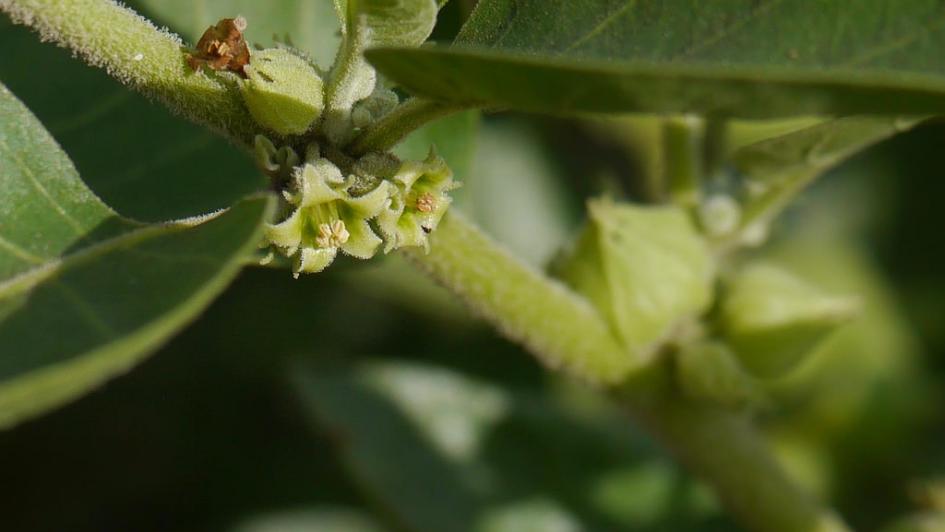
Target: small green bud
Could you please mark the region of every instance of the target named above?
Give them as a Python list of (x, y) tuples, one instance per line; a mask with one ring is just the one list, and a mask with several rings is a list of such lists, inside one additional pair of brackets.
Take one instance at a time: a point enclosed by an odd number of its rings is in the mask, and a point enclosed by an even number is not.
[(248, 78), (240, 84), (242, 96), (253, 118), (261, 125), (281, 135), (304, 134), (321, 115), (323, 104), (323, 82), (312, 65), (288, 50), (280, 48), (271, 48), (254, 53), (250, 63), (243, 69)]
[(296, 153), (291, 147), (285, 146), (277, 149), (269, 139), (261, 135), (256, 135), (254, 139), (254, 149), (255, 161), (260, 170), (272, 179), (278, 187), (289, 181), (295, 168), (299, 165), (300, 159)]
[(589, 202), (589, 222), (568, 255), (555, 265), (556, 274), (590, 300), (610, 323), (615, 333), (629, 349), (645, 357), (651, 355), (675, 330), (682, 320), (706, 311), (711, 302), (714, 265), (707, 245), (684, 210), (674, 206), (647, 207), (614, 203), (606, 199)]
[(363, 259), (372, 257), (382, 241), (372, 230), (368, 221), (378, 215), (387, 203), (389, 186), (388, 182), (380, 181), (367, 193), (355, 196), (350, 193), (351, 179), (345, 181), (340, 170), (327, 159), (318, 159), (297, 169), (293, 189), (284, 193), (287, 203), (294, 209), (283, 222), (267, 227), (268, 241), (288, 257), (296, 256), (295, 274), (320, 272), (332, 263), (339, 250), (351, 256)]
[(727, 283), (721, 305), (719, 324), (722, 335), (748, 370), (758, 377), (773, 378), (781, 376), (798, 365), (826, 338), (840, 325), (849, 321), (857, 313), (859, 306), (856, 300), (828, 296), (784, 270), (768, 265), (754, 265), (741, 272)]
[(742, 368), (737, 358), (728, 347), (719, 342), (700, 342), (680, 347), (676, 354), (676, 371), (681, 390), (693, 399), (706, 400), (732, 408), (742, 408), (760, 404), (764, 401), (764, 393), (760, 384)]
[[(421, 162), (411, 161), (403, 162), (389, 180), (393, 184), (391, 198), (386, 207), (377, 218), (377, 224), (386, 241), (385, 252), (408, 246), (428, 246), (428, 234), (435, 230), (452, 201), (447, 193), (460, 185), (454, 181), (452, 172), (444, 160), (431, 150), (427, 158)], [(383, 173), (385, 168), (383, 159), (371, 162), (376, 172)]]
[(398, 96), (392, 91), (382, 87), (379, 83), (369, 97), (355, 104), (352, 110), (352, 123), (355, 128), (363, 128), (368, 126), (394, 109), (399, 102)]

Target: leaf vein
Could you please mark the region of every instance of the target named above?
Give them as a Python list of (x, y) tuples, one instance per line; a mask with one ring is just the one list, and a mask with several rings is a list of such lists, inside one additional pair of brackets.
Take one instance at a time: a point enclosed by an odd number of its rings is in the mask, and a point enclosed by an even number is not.
[(578, 39), (561, 52), (565, 53), (572, 50), (596, 36), (633, 8), (637, 2), (636, 0), (628, 0), (625, 4), (612, 12), (594, 27), (585, 35)]
[(889, 42), (882, 46), (878, 46), (846, 61), (844, 66), (858, 66), (875, 58), (891, 52), (905, 47), (915, 42), (921, 38), (942, 30), (945, 26), (945, 16), (941, 15), (936, 18), (934, 17), (915, 30), (905, 34), (898, 38)]
[(15, 151), (11, 150), (4, 139), (0, 137), (0, 148), (9, 155), (20, 170), (27, 176), (34, 187), (49, 203), (58, 214), (80, 235), (84, 232), (84, 228), (64, 210), (62, 206), (51, 196), (49, 192), (38, 179), (33, 171), (18, 155)]
[(746, 16), (735, 20), (731, 23), (723, 27), (714, 35), (700, 42), (694, 44), (684, 51), (677, 55), (677, 59), (687, 58), (735, 34), (747, 25), (783, 2), (783, 0), (770, 0), (769, 2), (758, 7)]
[(20, 245), (6, 239), (0, 234), (0, 247), (19, 259), (35, 264), (40, 264), (44, 262), (44, 258), (38, 256), (24, 249)]

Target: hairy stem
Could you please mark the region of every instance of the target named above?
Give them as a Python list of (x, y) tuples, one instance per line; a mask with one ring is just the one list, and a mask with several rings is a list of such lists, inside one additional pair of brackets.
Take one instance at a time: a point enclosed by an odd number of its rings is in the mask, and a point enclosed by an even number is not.
[(524, 345), (548, 366), (559, 367), (591, 381), (612, 385), (613, 395), (690, 469), (707, 480), (733, 515), (752, 530), (776, 532), (838, 532), (846, 530), (843, 524), (794, 485), (777, 465), (762, 438), (742, 416), (684, 399), (675, 387), (666, 363), (640, 367), (640, 361), (622, 348), (603, 319), (583, 298), (520, 262), (459, 215), (448, 213), (431, 237), (431, 252), (408, 251), (411, 261), (465, 301), (470, 308), (515, 341)]
[(362, 155), (374, 151), (386, 151), (392, 148), (413, 131), (432, 121), (466, 109), (466, 107), (449, 104), (418, 98), (411, 98), (403, 103), (362, 132), (350, 145), (348, 151), (354, 155)]
[(112, 0), (0, 0), (0, 10), (8, 14), (14, 22), (26, 25), (40, 33), (42, 39), (72, 50), (89, 64), (105, 69), (108, 73), (130, 87), (165, 104), (176, 112), (196, 122), (204, 124), (236, 141), (249, 145), (257, 129), (242, 101), (235, 80), (223, 75), (193, 72), (185, 63), (185, 52), (179, 37), (158, 29), (150, 22)]
[(368, 40), (369, 30), (362, 25), (356, 14), (349, 12), (343, 30), (342, 43), (338, 50), (325, 90), (325, 107), (322, 128), (323, 132), (332, 142), (337, 143), (348, 139), (343, 138), (350, 133), (351, 109), (354, 104), (370, 95), (376, 85), (376, 73), (363, 56), (363, 52), (369, 44)]
[(409, 259), (466, 302), (472, 310), (494, 325), (509, 338), (521, 343), (551, 368), (562, 367), (587, 380), (600, 383), (616, 383), (626, 377), (630, 371), (641, 364), (641, 360), (622, 348), (608, 327), (588, 301), (519, 261), (458, 214), (449, 211), (431, 237), (431, 252), (406, 251)]

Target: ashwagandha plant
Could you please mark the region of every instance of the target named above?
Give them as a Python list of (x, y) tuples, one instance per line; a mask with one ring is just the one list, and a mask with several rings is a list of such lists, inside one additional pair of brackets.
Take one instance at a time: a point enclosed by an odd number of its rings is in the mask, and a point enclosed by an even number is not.
[[(250, 152), (271, 186), (214, 214), (150, 225), (120, 216), (85, 187), (68, 157), (13, 93), (0, 87), (0, 425), (6, 428), (65, 404), (136, 364), (198, 315), (245, 266), (258, 263), (287, 268), (296, 276), (321, 272), (341, 254), (364, 260), (383, 253), (400, 253), (507, 337), (523, 345), (549, 368), (602, 389), (668, 448), (681, 464), (710, 485), (726, 509), (748, 529), (787, 532), (848, 530), (841, 518), (794, 483), (782, 470), (753, 426), (752, 411), (766, 400), (766, 386), (795, 368), (833, 331), (857, 315), (857, 297), (829, 295), (780, 267), (748, 259), (742, 250), (764, 244), (771, 222), (814, 180), (851, 155), (945, 111), (945, 5), (921, 0), (636, 0), (480, 0), (452, 44), (425, 46), (445, 0), (334, 0), (342, 35), (330, 69), (290, 44), (255, 50), (242, 36), (253, 17), (224, 18), (189, 45), (112, 0), (0, 0), (0, 11), (127, 85)], [(657, 130), (648, 205), (603, 198), (588, 202), (586, 223), (577, 238), (543, 273), (525, 264), (451, 209), (451, 191), (461, 185), (433, 144), (450, 142), (449, 128), (432, 135), (428, 157), (405, 161), (391, 151), (400, 141), (427, 124), (473, 109), (559, 115), (647, 114), (645, 127)]]

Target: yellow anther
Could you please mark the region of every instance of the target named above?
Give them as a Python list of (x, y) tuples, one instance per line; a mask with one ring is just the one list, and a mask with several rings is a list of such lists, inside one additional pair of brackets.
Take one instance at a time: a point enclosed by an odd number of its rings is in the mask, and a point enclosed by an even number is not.
[(416, 208), (419, 212), (426, 213), (430, 213), (434, 211), (436, 207), (436, 200), (434, 196), (430, 192), (425, 192), (418, 197), (416, 204)]
[(315, 242), (322, 248), (327, 248), (338, 247), (345, 243), (349, 240), (350, 234), (347, 230), (345, 224), (342, 220), (335, 220), (330, 223), (321, 223), (318, 227), (318, 235)]

